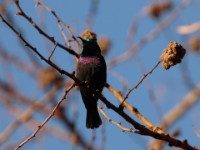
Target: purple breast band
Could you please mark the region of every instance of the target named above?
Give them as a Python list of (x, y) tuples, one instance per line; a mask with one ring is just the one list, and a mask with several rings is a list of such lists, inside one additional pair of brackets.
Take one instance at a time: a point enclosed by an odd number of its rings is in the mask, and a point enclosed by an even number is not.
[(91, 63), (96, 64), (100, 63), (100, 61), (98, 57), (80, 57), (79, 61), (84, 64), (88, 64)]

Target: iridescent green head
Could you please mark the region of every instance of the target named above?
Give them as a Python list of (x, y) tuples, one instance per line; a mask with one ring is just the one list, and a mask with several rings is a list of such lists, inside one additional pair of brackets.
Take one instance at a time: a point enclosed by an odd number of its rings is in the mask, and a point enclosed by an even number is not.
[(97, 39), (93, 39), (89, 38), (84, 39), (80, 37), (77, 38), (81, 39), (83, 45), (82, 49), (82, 53), (81, 56), (96, 56), (101, 54), (101, 51), (99, 46), (96, 40)]

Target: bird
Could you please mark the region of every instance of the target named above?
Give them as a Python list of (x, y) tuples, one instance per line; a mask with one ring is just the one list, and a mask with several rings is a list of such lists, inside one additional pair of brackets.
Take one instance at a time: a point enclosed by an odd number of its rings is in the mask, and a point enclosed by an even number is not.
[(103, 88), (106, 83), (107, 74), (106, 63), (104, 58), (101, 54), (101, 50), (97, 42), (96, 38), (87, 38), (83, 39), (82, 37), (78, 37), (82, 42), (82, 51), (79, 58), (76, 71), (76, 76), (80, 81), (85, 83), (88, 88), (85, 88), (80, 86), (80, 91), (83, 102), (87, 112), (86, 117), (86, 128), (94, 129), (99, 127), (102, 123), (102, 121), (98, 112), (97, 105), (98, 98), (96, 96), (92, 95), (89, 89), (96, 90), (94, 91), (102, 92)]

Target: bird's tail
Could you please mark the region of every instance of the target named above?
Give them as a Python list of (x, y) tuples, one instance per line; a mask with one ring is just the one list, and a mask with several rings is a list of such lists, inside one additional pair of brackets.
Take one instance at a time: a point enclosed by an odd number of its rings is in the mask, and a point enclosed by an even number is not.
[(87, 91), (84, 91), (84, 89), (80, 89), (82, 98), (86, 109), (87, 110), (86, 123), (86, 127), (88, 128), (95, 129), (93, 128), (98, 128), (102, 123), (102, 121), (99, 115), (97, 107), (97, 100), (99, 100), (90, 96), (88, 96)]
[(87, 128), (92, 128), (90, 129), (98, 128), (102, 123), (102, 121), (100, 117), (98, 112), (97, 107), (92, 107), (94, 108), (87, 109), (86, 125)]

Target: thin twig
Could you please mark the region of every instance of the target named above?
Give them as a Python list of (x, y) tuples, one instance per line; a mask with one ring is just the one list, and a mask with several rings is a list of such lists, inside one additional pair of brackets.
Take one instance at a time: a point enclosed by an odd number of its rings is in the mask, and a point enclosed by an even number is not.
[(71, 89), (75, 86), (74, 82), (71, 86), (66, 89), (64, 95), (62, 97), (58, 102), (50, 114), (41, 125), (38, 126), (38, 127), (33, 134), (23, 141), (23, 142), (19, 144), (15, 150), (17, 150), (21, 148), (21, 147), (27, 143), (33, 138), (37, 135), (37, 134), (48, 121), (54, 116), (57, 109), (63, 101), (64, 100), (66, 99), (66, 96)]
[(65, 28), (69, 33), (71, 35), (72, 39), (74, 39), (80, 49), (81, 47), (81, 45), (74, 35), (69, 26), (57, 15), (55, 11), (52, 10), (46, 5), (39, 0), (35, 0), (37, 4), (38, 5), (39, 5), (45, 9), (53, 15), (57, 20), (57, 22), (63, 24)]
[(52, 51), (49, 57), (48, 58), (49, 61), (51, 61), (51, 58), (57, 46), (57, 43), (55, 43), (54, 49)]
[(111, 123), (115, 125), (121, 129), (123, 133), (124, 132), (134, 132), (135, 134), (135, 130), (131, 128), (130, 129), (123, 126), (121, 125), (123, 124), (114, 121), (103, 111), (102, 107), (99, 107), (98, 105), (98, 109), (102, 114), (105, 118), (106, 119)]
[(49, 36), (49, 35), (42, 30), (29, 16), (27, 16), (25, 12), (24, 12), (19, 4), (19, 0), (14, 0), (15, 3), (18, 9), (18, 13), (17, 11), (16, 15), (20, 15), (24, 17), (38, 32), (49, 40), (53, 43), (54, 43), (54, 46), (57, 42), (57, 46), (65, 50), (71, 54), (77, 57), (78, 58), (79, 58), (79, 54), (78, 54), (72, 49), (66, 48), (66, 47), (55, 40), (54, 37)]
[(158, 61), (157, 63), (148, 73), (144, 74), (142, 79), (134, 86), (128, 91), (124, 98), (124, 99), (120, 105), (124, 105), (123, 104), (126, 100), (132, 91), (138, 87), (148, 75), (152, 73), (157, 67), (161, 62), (162, 61)]

